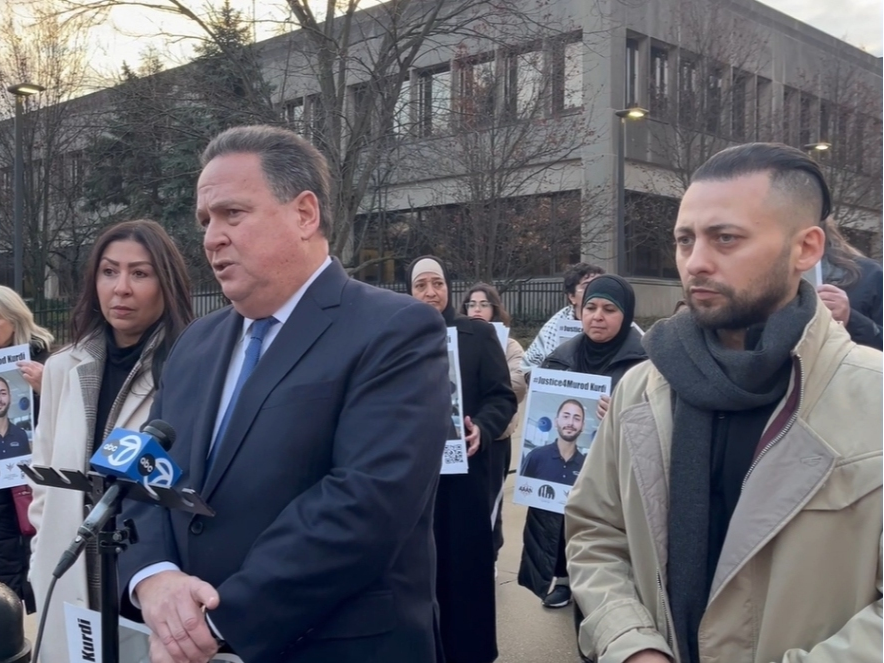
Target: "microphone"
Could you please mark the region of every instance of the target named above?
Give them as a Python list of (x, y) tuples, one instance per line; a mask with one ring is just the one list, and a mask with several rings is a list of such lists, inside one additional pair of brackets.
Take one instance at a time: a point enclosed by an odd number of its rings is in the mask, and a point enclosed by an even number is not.
[(99, 449), (93, 454), (90, 463), (94, 470), (103, 475), (166, 488), (171, 487), (180, 479), (181, 471), (168, 456), (167, 451), (175, 441), (176, 433), (170, 425), (161, 420), (154, 420), (144, 425), (139, 432), (122, 429), (113, 430)]
[(85, 547), (87, 542), (98, 534), (116, 513), (120, 503), (124, 497), (124, 485), (114, 479), (124, 479), (150, 486), (171, 487), (181, 477), (181, 471), (169, 457), (167, 451), (175, 441), (176, 433), (169, 424), (161, 420), (154, 420), (141, 427), (141, 432), (119, 429), (113, 430), (98, 451), (94, 453), (90, 463), (95, 471), (110, 478), (112, 482), (78, 529), (76, 537), (61, 557), (52, 575), (58, 579), (70, 569)]

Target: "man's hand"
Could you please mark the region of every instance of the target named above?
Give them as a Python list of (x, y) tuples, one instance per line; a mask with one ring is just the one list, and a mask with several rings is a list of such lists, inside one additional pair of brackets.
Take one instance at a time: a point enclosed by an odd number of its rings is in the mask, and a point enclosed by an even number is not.
[(153, 632), (150, 641), (150, 659), (152, 663), (207, 663), (217, 653), (218, 647), (205, 618), (204, 609), (213, 610), (219, 605), (220, 598), (217, 592), (210, 584), (179, 571), (164, 571), (140, 581), (134, 590), (140, 604), (145, 623)]
[(33, 390), (35, 394), (40, 394), (43, 371), (43, 365), (35, 361), (25, 361), (24, 360), (16, 363), (23, 377)]
[(825, 284), (818, 287), (817, 291), (822, 301), (830, 311), (834, 319), (844, 325), (848, 324), (851, 310), (849, 300), (845, 291), (835, 286), (829, 284)]
[(599, 420), (603, 419), (607, 413), (610, 405), (611, 398), (607, 395), (601, 395), (598, 402), (597, 406), (596, 415)]
[(628, 658), (624, 663), (671, 663), (669, 657), (658, 651), (649, 649), (637, 653)]
[(467, 456), (471, 457), (479, 450), (481, 441), (481, 431), (478, 425), (473, 424), (470, 417), (468, 415), (463, 419), (468, 433), (465, 438), (467, 446)]

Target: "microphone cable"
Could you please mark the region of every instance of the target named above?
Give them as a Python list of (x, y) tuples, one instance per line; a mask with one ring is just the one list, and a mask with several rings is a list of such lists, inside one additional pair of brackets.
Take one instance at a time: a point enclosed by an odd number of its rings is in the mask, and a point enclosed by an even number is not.
[(49, 608), (53, 592), (58, 579), (57, 577), (53, 576), (50, 581), (46, 596), (44, 603), (44, 608), (41, 616), (35, 641), (33, 660), (32, 663), (39, 663), (39, 656), (45, 629), (46, 620), (49, 612)]

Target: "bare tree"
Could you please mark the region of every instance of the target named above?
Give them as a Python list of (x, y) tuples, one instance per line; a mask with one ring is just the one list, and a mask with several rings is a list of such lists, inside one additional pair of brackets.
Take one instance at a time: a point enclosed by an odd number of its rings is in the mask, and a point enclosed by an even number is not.
[[(285, 59), (284, 72), (269, 72), (270, 79), (278, 89), (296, 90), (297, 96), (277, 101), (285, 107), (277, 109), (306, 134), (326, 154), (336, 186), (333, 201), (333, 227), (330, 239), (332, 251), (357, 270), (356, 222), (359, 216), (373, 212), (365, 206), (380, 169), (389, 152), (389, 136), (402, 107), (411, 73), (420, 57), (435, 49), (446, 48), (470, 37), (485, 38), (492, 30), (501, 41), (511, 41), (514, 35), (524, 33), (526, 26), (538, 26), (552, 11), (548, 0), (499, 0), (491, 4), (485, 0), (397, 0), (376, 4), (353, 0), (329, 0), (321, 6), (307, 0), (286, 0), (297, 32), (284, 38), (291, 40), (292, 57)], [(217, 34), (194, 5), (181, 0), (65, 0), (74, 13), (101, 13), (118, 6), (137, 6), (187, 17), (211, 42), (219, 42)]]
[[(39, 303), (43, 300), (48, 277), (51, 273), (62, 274), (60, 295), (70, 294), (68, 286), (79, 281), (79, 269), (97, 227), (79, 210), (84, 164), (82, 151), (87, 136), (92, 132), (96, 110), (87, 105), (66, 103), (87, 87), (89, 75), (87, 39), (89, 24), (84, 18), (60, 19), (52, 2), (31, 6), (33, 21), (27, 21), (15, 15), (11, 6), (7, 6), (0, 18), (0, 87), (26, 82), (41, 84), (47, 90), (25, 100), (23, 147), (25, 167), (23, 234), (25, 292)], [(4, 185), (0, 191), (0, 246), (10, 256), (12, 243), (14, 124), (11, 120), (0, 123), (0, 160), (10, 165), (2, 170)], [(11, 118), (14, 101), (10, 95), (2, 95), (3, 115)]]
[(801, 73), (798, 109), (785, 109), (798, 116), (789, 119), (799, 130), (798, 142), (830, 146), (824, 150), (812, 150), (824, 173), (831, 191), (833, 204), (832, 217), (846, 232), (871, 230), (864, 226), (873, 218), (879, 228), (882, 209), (882, 155), (881, 84), (880, 77), (870, 76), (866, 72), (839, 59), (829, 59), (821, 63), (816, 75)]
[(749, 21), (730, 10), (723, 0), (678, 0), (675, 11), (673, 42), (677, 49), (653, 52), (649, 94), (651, 117), (662, 122), (656, 135), (655, 150), (673, 174), (676, 188), (682, 192), (687, 189), (692, 173), (714, 154), (731, 144), (757, 138), (768, 141), (773, 136), (765, 135), (769, 118), (755, 116), (757, 95), (762, 92), (754, 75), (765, 67), (767, 55), (767, 39)]

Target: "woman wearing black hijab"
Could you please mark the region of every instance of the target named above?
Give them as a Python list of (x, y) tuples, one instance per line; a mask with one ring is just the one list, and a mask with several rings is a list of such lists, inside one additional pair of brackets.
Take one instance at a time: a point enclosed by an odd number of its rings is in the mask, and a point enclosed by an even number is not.
[(493, 486), (491, 452), (493, 442), (504, 432), (517, 409), (516, 399), (511, 387), (509, 370), (494, 328), (486, 322), (457, 315), (451, 303), (450, 283), (441, 261), (431, 256), (423, 256), (412, 263), (408, 270), (412, 296), (438, 309), (448, 326), (456, 328), (458, 333), (459, 363), (462, 385), (462, 406), (468, 450), (469, 474), (441, 475), (437, 493), (434, 517), (434, 530), (437, 552), (436, 592), (440, 610), (440, 629), (446, 663), (490, 663), (497, 658), (494, 565), (491, 512)]
[[(581, 312), (583, 332), (563, 343), (543, 362), (542, 368), (607, 376), (611, 378), (611, 391), (629, 369), (647, 358), (641, 343), (641, 335), (632, 327), (635, 305), (634, 291), (628, 282), (616, 275), (601, 275), (590, 281), (583, 293)], [(519, 584), (530, 589), (541, 598), (545, 607), (558, 608), (567, 606), (571, 600), (565, 556), (564, 515), (529, 507), (523, 536), (524, 546), (518, 579)], [(600, 420), (607, 411), (610, 398), (604, 395), (599, 402), (597, 415)]]

